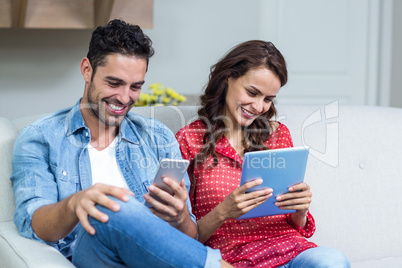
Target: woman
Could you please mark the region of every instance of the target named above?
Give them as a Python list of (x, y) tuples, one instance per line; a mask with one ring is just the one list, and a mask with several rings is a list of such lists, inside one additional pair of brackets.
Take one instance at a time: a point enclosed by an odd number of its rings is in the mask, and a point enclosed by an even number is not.
[(329, 267), (334, 262), (339, 267), (349, 267), (349, 263), (342, 253), (334, 249), (318, 247), (304, 238), (312, 236), (315, 230), (314, 220), (309, 210), (312, 195), (309, 187), (305, 182), (289, 188), (289, 192), (276, 198), (276, 205), (282, 209), (295, 209), (295, 213), (249, 219), (235, 220), (239, 217), (272, 197), (272, 188), (246, 193), (246, 190), (262, 183), (261, 178), (240, 186), (242, 160), (244, 153), (251, 151), (292, 147), (293, 143), (288, 128), (279, 122), (269, 121), (277, 114), (273, 101), (276, 97), (280, 88), (286, 84), (287, 80), (286, 62), (281, 54), (272, 43), (261, 41), (248, 41), (237, 46), (211, 68), (211, 72), (207, 86), (201, 98), (201, 107), (198, 112), (199, 119), (180, 130), (176, 135), (184, 158), (191, 161), (189, 173), (193, 179), (190, 197), (194, 213), (197, 219), (200, 241), (214, 248), (219, 248), (225, 260), (237, 267), (299, 267)]

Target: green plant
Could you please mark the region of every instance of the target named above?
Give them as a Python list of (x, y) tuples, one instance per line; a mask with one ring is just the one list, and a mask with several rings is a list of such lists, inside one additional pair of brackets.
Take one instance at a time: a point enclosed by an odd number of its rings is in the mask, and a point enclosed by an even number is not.
[(160, 83), (154, 83), (149, 85), (149, 89), (151, 90), (151, 93), (145, 93), (141, 92), (137, 102), (133, 105), (137, 107), (140, 106), (161, 106), (172, 105), (176, 106), (180, 103), (184, 102), (188, 99), (183, 95), (177, 93), (174, 89), (166, 87)]

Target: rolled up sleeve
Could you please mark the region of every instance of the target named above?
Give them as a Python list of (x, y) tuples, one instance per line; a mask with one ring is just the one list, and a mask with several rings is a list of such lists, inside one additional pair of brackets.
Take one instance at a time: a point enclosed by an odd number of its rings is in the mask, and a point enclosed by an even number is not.
[(213, 249), (209, 247), (205, 247), (207, 248), (207, 255), (206, 262), (204, 267), (206, 268), (210, 268), (221, 267), (221, 265), (220, 261), (222, 258), (220, 251), (217, 249)]
[(287, 222), (302, 235), (307, 238), (310, 238), (314, 233), (316, 229), (315, 222), (314, 218), (313, 217), (309, 211), (307, 213), (307, 219), (306, 224), (303, 228), (294, 223), (291, 218), (290, 214), (286, 214)]
[(57, 202), (57, 186), (49, 166), (47, 145), (43, 141), (41, 134), (35, 127), (29, 126), (22, 130), (14, 145), (12, 165), (13, 172), (10, 178), (13, 184), (16, 206), (14, 218), (14, 222), (22, 236), (52, 245), (57, 243), (52, 243), (46, 242), (39, 238), (34, 232), (31, 226), (32, 216), (37, 209), (43, 206)]

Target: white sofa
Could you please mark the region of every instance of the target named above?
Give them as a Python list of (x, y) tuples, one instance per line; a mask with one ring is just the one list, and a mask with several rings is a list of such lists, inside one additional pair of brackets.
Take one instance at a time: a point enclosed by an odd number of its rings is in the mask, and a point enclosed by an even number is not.
[[(309, 145), (310, 155), (306, 172), (305, 181), (310, 184), (313, 194), (311, 211), (316, 220), (317, 230), (311, 240), (319, 245), (335, 247), (343, 252), (349, 259), (354, 267), (402, 267), (402, 195), (402, 109), (361, 106), (340, 106), (336, 102), (323, 106), (278, 106), (278, 120), (287, 125), (291, 132), (295, 146)], [(13, 223), (14, 201), (12, 186), (9, 180), (11, 172), (11, 160), (13, 143), (21, 127), (39, 117), (34, 116), (11, 121), (0, 117), (0, 267), (72, 267), (71, 263), (51, 247), (20, 237)], [(192, 106), (183, 107), (157, 107), (135, 108), (131, 111), (150, 117), (156, 117), (175, 132), (195, 118), (196, 107)]]

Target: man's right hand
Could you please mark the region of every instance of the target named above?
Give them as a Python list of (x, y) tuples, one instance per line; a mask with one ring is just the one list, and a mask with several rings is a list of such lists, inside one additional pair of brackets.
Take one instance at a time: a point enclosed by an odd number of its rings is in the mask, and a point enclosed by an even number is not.
[(98, 183), (85, 190), (76, 193), (69, 198), (68, 204), (68, 208), (76, 215), (81, 223), (82, 227), (90, 234), (94, 235), (96, 231), (90, 224), (88, 218), (90, 216), (96, 219), (101, 222), (106, 222), (109, 220), (107, 215), (99, 211), (95, 206), (97, 204), (116, 212), (119, 211), (120, 207), (117, 203), (111, 200), (107, 195), (113, 196), (125, 202), (129, 200), (129, 195), (135, 196), (130, 190), (109, 185)]
[(85, 230), (91, 234), (95, 234), (95, 229), (89, 223), (89, 215), (102, 222), (108, 222), (108, 216), (101, 212), (95, 207), (96, 203), (113, 211), (118, 211), (120, 208), (118, 204), (110, 199), (107, 195), (115, 197), (123, 201), (128, 201), (130, 195), (135, 196), (132, 192), (127, 189), (103, 184), (96, 184), (87, 189), (76, 193), (57, 203), (43, 206), (37, 209), (32, 216), (31, 226), (38, 237), (46, 241), (51, 242), (57, 241), (63, 238), (73, 231), (80, 221)]

